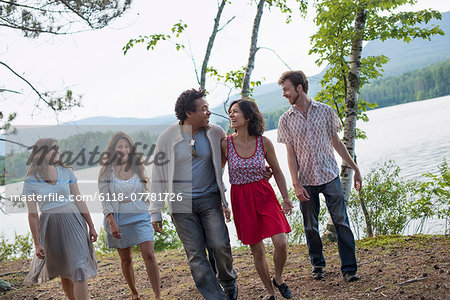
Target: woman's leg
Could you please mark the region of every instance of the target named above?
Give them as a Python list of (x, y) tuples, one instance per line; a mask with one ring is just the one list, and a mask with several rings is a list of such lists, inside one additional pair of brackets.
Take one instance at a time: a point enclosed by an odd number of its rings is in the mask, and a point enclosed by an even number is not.
[(118, 249), (120, 248), (117, 249), (120, 257), (121, 263), (122, 272), (125, 279), (130, 289), (133, 296), (138, 296), (138, 292), (136, 288), (135, 277), (132, 258), (132, 251), (131, 247), (127, 247), (129, 248)]
[(73, 292), (76, 300), (87, 300), (89, 299), (88, 290), (88, 285), (86, 280), (82, 280), (84, 281), (79, 281), (73, 282)]
[(153, 241), (147, 241), (140, 244), (140, 248), (143, 259), (145, 263), (147, 273), (156, 299), (160, 299), (160, 279), (159, 268), (155, 257), (153, 245)]
[(280, 285), (284, 283), (284, 281), (282, 277), (282, 273), (287, 259), (287, 243), (286, 234), (284, 233), (280, 233), (275, 235), (271, 237), (274, 247), (274, 255), (273, 257), (275, 269), (275, 280), (278, 285)]
[(65, 293), (69, 299), (70, 300), (75, 300), (75, 297), (73, 288), (73, 284), (71, 280), (65, 278), (61, 278), (62, 287)]
[(250, 246), (254, 260), (255, 266), (258, 273), (260, 277), (270, 296), (274, 295), (274, 290), (271, 281), (269, 272), (269, 268), (267, 262), (265, 254), (265, 249), (264, 245), (262, 241), (258, 242), (258, 243), (251, 245)]

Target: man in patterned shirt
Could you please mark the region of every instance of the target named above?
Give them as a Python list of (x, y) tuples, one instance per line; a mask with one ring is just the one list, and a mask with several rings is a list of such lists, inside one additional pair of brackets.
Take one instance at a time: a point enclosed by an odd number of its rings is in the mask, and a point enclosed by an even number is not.
[(280, 117), (277, 141), (286, 144), (289, 167), (296, 195), (300, 202), (309, 253), (313, 270), (312, 274), (314, 279), (320, 279), (324, 278), (323, 269), (325, 262), (318, 226), (318, 217), (320, 209), (319, 192), (324, 195), (328, 209), (337, 232), (339, 253), (341, 261), (341, 271), (345, 280), (349, 282), (358, 280), (354, 237), (350, 227), (339, 175), (339, 170), (334, 155), (334, 149), (354, 171), (354, 185), (357, 190), (361, 189), (362, 177), (357, 166), (337, 134), (341, 127), (340, 121), (331, 107), (315, 101), (307, 96), (308, 88), (308, 81), (303, 71), (290, 71), (283, 73), (278, 83), (282, 88), (284, 96), (292, 106)]

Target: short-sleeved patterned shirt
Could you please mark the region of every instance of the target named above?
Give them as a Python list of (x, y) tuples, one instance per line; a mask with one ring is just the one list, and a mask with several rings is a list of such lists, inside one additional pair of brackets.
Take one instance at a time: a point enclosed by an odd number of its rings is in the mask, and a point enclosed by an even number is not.
[(339, 175), (339, 169), (334, 156), (334, 150), (332, 144), (332, 138), (333, 134), (339, 131), (342, 127), (337, 115), (331, 107), (313, 100), (308, 112), (306, 120), (302, 113), (293, 106), (286, 111), (280, 118), (277, 136), (277, 141), (281, 143), (293, 145), (298, 164), (298, 176), (300, 183), (304, 186), (318, 186), (330, 182)]

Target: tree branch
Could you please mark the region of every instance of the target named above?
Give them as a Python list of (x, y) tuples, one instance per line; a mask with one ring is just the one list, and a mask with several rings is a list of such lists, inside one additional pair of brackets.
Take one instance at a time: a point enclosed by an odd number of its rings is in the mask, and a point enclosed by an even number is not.
[[(226, 3), (226, 0), (222, 0), (222, 1), (218, 9), (216, 16), (214, 20), (214, 24), (212, 32), (209, 38), (202, 65), (201, 72), (200, 77), (201, 75), (200, 82), (200, 88), (203, 89), (205, 88), (206, 80), (206, 76), (208, 64), (211, 53), (214, 43), (216, 35), (219, 30), (218, 29), (222, 12)], [(198, 74), (197, 77), (198, 79)]]
[(189, 57), (192, 61), (194, 68), (194, 70), (197, 82), (200, 85), (201, 89), (204, 89), (204, 87), (201, 87), (201, 82), (198, 75), (198, 72), (195, 59), (193, 54), (192, 49), (189, 38), (188, 39), (189, 52), (183, 48), (183, 49), (185, 52)]
[(217, 30), (217, 32), (218, 32), (224, 29), (224, 27), (226, 27), (229, 23), (235, 19), (235, 16), (234, 16), (228, 20), (222, 27)]
[(4, 62), (0, 61), (0, 64), (4, 66), (8, 69), (15, 75), (28, 84), (29, 87), (37, 94), (39, 98), (43, 101), (52, 109), (56, 112), (56, 108), (52, 107), (54, 106), (44, 98), (43, 97), (37, 89), (27, 80), (23, 77), (17, 73), (11, 68), (6, 64)]
[(88, 31), (91, 31), (89, 30), (83, 30), (68, 32), (59, 32), (50, 30), (40, 29), (35, 29), (24, 26), (18, 26), (9, 22), (3, 18), (1, 16), (0, 19), (4, 21), (9, 23), (11, 25), (5, 24), (0, 24), (0, 26), (14, 29), (18, 29), (24, 31), (28, 31), (38, 33), (47, 33), (55, 35), (66, 35), (80, 33)]
[(29, 150), (33, 148), (33, 146), (28, 146), (24, 144), (14, 141), (3, 138), (0, 138), (0, 141), (2, 141), (15, 144), (26, 148), (28, 150)]
[(22, 93), (17, 91), (6, 89), (0, 88), (0, 93), (5, 92), (9, 92), (19, 94), (20, 94)]
[(17, 7), (21, 7), (26, 8), (43, 12), (61, 13), (64, 11), (54, 10), (50, 10), (37, 7), (27, 5), (14, 2), (10, 1), (8, 1), (0, 0), (0, 3), (3, 3), (11, 5)]
[(407, 280), (403, 282), (398, 283), (398, 285), (402, 285), (414, 282), (421, 281), (427, 279), (427, 277), (424, 277), (420, 278), (415, 278), (408, 280)]
[(253, 26), (249, 54), (248, 61), (247, 65), (245, 69), (245, 74), (243, 80), (241, 93), (242, 97), (248, 97), (250, 93), (250, 80), (252, 72), (254, 68), (255, 56), (258, 48), (257, 47), (258, 34), (261, 20), (263, 14), (264, 6), (266, 0), (259, 0), (256, 16), (255, 15)]
[(72, 7), (71, 8), (70, 4), (66, 2), (68, 1), (62, 0), (60, 0), (67, 8), (78, 16), (83, 20), (93, 29), (95, 28), (89, 20), (82, 15)]
[(214, 112), (211, 112), (212, 115), (218, 116), (223, 118), (227, 120), (228, 120), (228, 117), (222, 115)]
[(292, 70), (292, 68), (278, 55), (276, 51), (270, 48), (264, 47), (260, 47), (257, 49), (263, 49), (268, 50), (274, 53), (277, 58), (290, 70)]

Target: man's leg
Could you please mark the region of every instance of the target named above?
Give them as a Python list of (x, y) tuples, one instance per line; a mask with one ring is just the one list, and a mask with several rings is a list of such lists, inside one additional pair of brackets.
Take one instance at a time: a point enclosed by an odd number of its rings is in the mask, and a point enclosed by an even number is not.
[[(196, 287), (205, 299), (210, 300), (220, 299), (224, 300), (225, 296), (217, 280), (206, 255), (206, 247), (203, 229), (199, 214), (194, 212), (192, 213), (173, 213), (172, 218), (181, 241), (183, 244), (188, 260), (190, 268)], [(195, 204), (193, 202), (193, 211), (194, 209)]]
[(318, 225), (318, 218), (320, 210), (319, 192), (319, 188), (315, 186), (304, 186), (310, 197), (310, 201), (301, 201), (300, 206), (303, 216), (305, 233), (310, 257), (313, 268), (320, 268), (325, 267), (325, 261), (322, 250), (323, 248), (322, 241), (320, 237)]
[(351, 230), (348, 217), (341, 184), (339, 177), (326, 184), (322, 192), (325, 197), (327, 206), (329, 211), (337, 233), (338, 246), (341, 263), (341, 271), (343, 274), (347, 272), (357, 272), (357, 266), (355, 254), (355, 243), (353, 234)]
[(217, 275), (216, 264), (214, 256), (214, 253), (212, 249), (208, 248), (207, 247), (208, 259), (210, 263), (214, 273)]
[(225, 223), (220, 196), (219, 194), (213, 194), (211, 196), (195, 200), (198, 205), (199, 213), (202, 225), (204, 229), (206, 246), (213, 251), (216, 263), (217, 271), (217, 277), (224, 290), (227, 291), (234, 290), (237, 276), (236, 271), (234, 270), (232, 265), (233, 261), (229, 236), (228, 230)]

